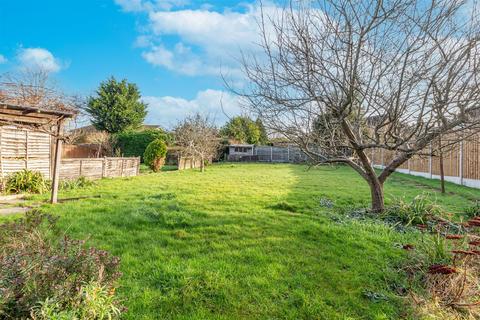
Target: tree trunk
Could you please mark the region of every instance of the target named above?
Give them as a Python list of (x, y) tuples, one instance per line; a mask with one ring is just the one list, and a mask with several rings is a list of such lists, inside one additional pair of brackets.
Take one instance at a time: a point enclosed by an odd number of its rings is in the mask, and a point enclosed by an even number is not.
[(443, 153), (441, 150), (439, 156), (440, 175), (441, 189), (441, 193), (444, 194), (445, 192), (445, 182), (444, 165)]
[(369, 182), (371, 193), (372, 212), (379, 213), (383, 212), (385, 210), (384, 199), (384, 195), (383, 184), (379, 182)]
[(204, 172), (205, 170), (205, 162), (203, 156), (201, 158), (201, 162), (200, 166), (201, 168), (201, 172)]

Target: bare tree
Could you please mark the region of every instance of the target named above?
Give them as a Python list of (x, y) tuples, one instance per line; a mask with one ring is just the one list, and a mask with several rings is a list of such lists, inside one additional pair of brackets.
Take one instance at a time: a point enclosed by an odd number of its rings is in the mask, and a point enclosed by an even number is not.
[[(83, 103), (83, 99), (78, 96), (65, 94), (50, 77), (48, 72), (41, 69), (30, 70), (26, 69), (15, 73), (7, 73), (0, 76), (0, 103), (5, 103), (53, 111), (60, 111), (73, 112), (77, 113)], [(51, 126), (56, 124), (51, 123), (35, 129), (41, 131), (52, 132)]]
[(20, 105), (27, 105), (37, 107), (51, 108), (60, 107), (65, 104), (66, 96), (62, 93), (51, 79), (48, 72), (40, 69), (34, 70), (25, 70), (15, 73), (7, 73), (1, 76), (1, 90), (3, 98)]
[(201, 160), (201, 171), (205, 171), (205, 161), (211, 160), (217, 153), (219, 146), (218, 132), (216, 128), (209, 118), (201, 115), (197, 113), (197, 114), (188, 117), (178, 124), (174, 131), (175, 144), (183, 148), (180, 154)]
[[(260, 22), (262, 55), (243, 54), (243, 67), (250, 84), (241, 90), (231, 89), (245, 98), (248, 107), (260, 116), (268, 128), (274, 133), (281, 134), (297, 144), (308, 154), (314, 163), (342, 163), (351, 166), (370, 186), (373, 212), (384, 211), (384, 197), (383, 186), (388, 177), (401, 165), (416, 154), (431, 153), (430, 144), (441, 136), (461, 138), (479, 131), (480, 119), (474, 116), (479, 111), (480, 91), (479, 83), (480, 67), (480, 19), (476, 1), (452, 0), (333, 0), (303, 1), (291, 1), (282, 9), (275, 10), (270, 7), (263, 7)], [(394, 158), (379, 172), (372, 167), (371, 149), (384, 149), (396, 152)]]
[(89, 142), (93, 143), (93, 144), (98, 146), (96, 157), (99, 157), (103, 155), (108, 156), (113, 156), (115, 149), (116, 140), (114, 136), (109, 133), (105, 131), (99, 131), (92, 134), (89, 138)]

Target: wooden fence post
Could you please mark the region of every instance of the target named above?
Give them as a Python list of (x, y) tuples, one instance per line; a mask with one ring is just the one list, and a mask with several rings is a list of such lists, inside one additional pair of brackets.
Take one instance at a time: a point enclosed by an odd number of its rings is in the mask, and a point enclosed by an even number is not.
[(460, 141), (459, 154), (459, 172), (460, 184), (463, 185), (464, 183), (463, 163), (464, 161), (464, 141), (462, 140)]
[(104, 156), (103, 158), (102, 165), (102, 178), (105, 178), (106, 177), (107, 161), (107, 157)]
[(430, 179), (432, 179), (433, 175), (432, 164), (433, 166), (432, 161), (433, 161), (432, 156), (432, 146), (430, 142), (430, 147), (429, 151), (430, 149), (429, 160), (429, 171)]
[(271, 151), (270, 158), (270, 162), (273, 162), (273, 148), (271, 145), (270, 150)]
[(55, 154), (54, 169), (52, 181), (52, 185), (51, 202), (53, 204), (57, 203), (58, 197), (58, 191), (60, 171), (62, 151), (63, 133), (63, 119), (59, 119), (57, 123), (57, 131), (55, 149)]
[(79, 162), (79, 176), (81, 177), (82, 176), (82, 172), (83, 162), (81, 159)]
[(121, 177), (124, 177), (124, 171), (125, 167), (124, 169), (125, 165), (125, 160), (126, 159), (122, 158), (121, 171)]

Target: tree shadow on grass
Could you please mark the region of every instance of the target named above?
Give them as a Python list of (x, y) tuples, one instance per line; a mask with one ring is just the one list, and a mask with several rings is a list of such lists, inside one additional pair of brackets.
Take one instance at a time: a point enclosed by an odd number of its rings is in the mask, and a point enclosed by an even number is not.
[(329, 198), (337, 205), (368, 202), (368, 188), (353, 174), (343, 169), (323, 168), (306, 171), (304, 166), (244, 164), (233, 167), (217, 166), (209, 168), (205, 174), (192, 171), (169, 175), (149, 175), (125, 181), (111, 181), (103, 192), (109, 195), (101, 199), (68, 203), (52, 208), (64, 216), (60, 221), (70, 233), (79, 238), (90, 236), (91, 243), (122, 257), (122, 270), (124, 274), (119, 291), (129, 308), (126, 319), (150, 318), (205, 319), (345, 319), (349, 317), (357, 319), (397, 318), (399, 307), (393, 296), (389, 301), (372, 301), (365, 297), (364, 291), (384, 293), (389, 295), (387, 278), (392, 275), (387, 269), (390, 262), (399, 260), (403, 254), (393, 247), (395, 242), (401, 242), (404, 236), (396, 234), (384, 226), (353, 221), (338, 223), (332, 220), (330, 211), (318, 205), (321, 198)]

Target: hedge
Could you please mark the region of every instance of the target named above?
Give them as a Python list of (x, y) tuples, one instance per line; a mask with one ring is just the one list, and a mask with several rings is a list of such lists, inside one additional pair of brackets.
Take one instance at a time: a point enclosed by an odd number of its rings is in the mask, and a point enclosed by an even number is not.
[(164, 131), (160, 129), (150, 129), (142, 131), (129, 131), (117, 134), (116, 137), (116, 147), (120, 149), (124, 157), (141, 157), (141, 160), (144, 161), (143, 156), (145, 151), (147, 147), (151, 142), (155, 140), (160, 139), (164, 141), (168, 144), (172, 139), (170, 135)]

